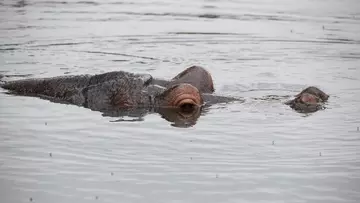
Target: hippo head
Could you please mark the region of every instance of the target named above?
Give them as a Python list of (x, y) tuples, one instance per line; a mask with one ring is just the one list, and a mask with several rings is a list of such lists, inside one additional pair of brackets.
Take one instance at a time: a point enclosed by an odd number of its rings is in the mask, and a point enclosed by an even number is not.
[(192, 85), (190, 84), (184, 83), (180, 83), (182, 84), (177, 84), (170, 87), (163, 92), (159, 95), (155, 97), (155, 99), (160, 107), (165, 107), (178, 108), (183, 110), (184, 111), (192, 111), (194, 108), (199, 107), (203, 104), (203, 100), (201, 95), (198, 89)]
[(172, 79), (168, 85), (168, 87), (169, 87), (176, 84), (187, 83), (192, 85), (198, 89), (201, 93), (213, 93), (214, 91), (214, 87), (212, 78), (210, 73), (202, 67), (198, 66), (191, 66), (180, 73)]
[(324, 102), (328, 100), (329, 96), (318, 88), (312, 86), (305, 89), (294, 97), (296, 98), (285, 103), (286, 104), (290, 105), (290, 107), (299, 112), (307, 113), (314, 112), (320, 109), (324, 108), (322, 104)]
[(304, 94), (307, 94), (304, 96), (309, 97), (309, 95), (312, 95), (318, 98), (318, 101), (316, 102), (324, 102), (328, 100), (329, 96), (330, 95), (328, 95), (318, 88), (313, 86), (309, 86), (311, 87), (308, 87), (301, 92), (297, 95), (296, 96), (296, 97), (300, 97)]

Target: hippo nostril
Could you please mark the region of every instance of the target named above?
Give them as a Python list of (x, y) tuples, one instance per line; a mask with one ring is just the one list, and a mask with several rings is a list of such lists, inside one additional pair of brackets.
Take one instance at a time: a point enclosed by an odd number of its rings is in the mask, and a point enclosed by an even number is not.
[(197, 106), (201, 106), (203, 102), (202, 98), (197, 88), (189, 84), (183, 83), (185, 84), (180, 84), (173, 86), (164, 92), (163, 94), (164, 102), (165, 100), (167, 106), (183, 109), (192, 109)]
[(191, 111), (197, 106), (201, 105), (200, 103), (196, 101), (196, 98), (192, 97), (190, 96), (192, 95), (182, 95), (181, 99), (180, 99), (177, 101), (175, 106), (181, 109), (182, 110), (188, 111), (187, 110)]
[(182, 111), (186, 112), (190, 112), (194, 110), (197, 105), (193, 102), (184, 102), (180, 104), (179, 107)]

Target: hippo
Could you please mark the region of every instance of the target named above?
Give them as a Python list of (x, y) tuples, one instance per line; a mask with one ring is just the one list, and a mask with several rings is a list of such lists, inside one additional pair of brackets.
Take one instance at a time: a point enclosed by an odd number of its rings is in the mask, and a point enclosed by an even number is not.
[[(200, 108), (218, 103), (226, 103), (236, 101), (244, 102), (238, 98), (220, 96), (212, 94), (215, 90), (211, 74), (201, 66), (191, 66), (180, 73), (170, 80), (154, 78), (148, 74), (138, 74), (121, 71), (116, 71), (93, 75), (84, 75), (62, 76), (49, 78), (29, 79), (6, 82), (0, 85), (1, 87), (10, 91), (9, 93), (14, 94), (28, 96), (34, 96), (49, 100), (53, 102), (72, 104), (102, 112), (104, 116), (118, 117), (122, 116), (135, 115), (141, 119), (142, 116), (150, 112), (156, 112), (162, 115), (164, 119), (181, 125), (190, 123), (194, 124), (200, 115)], [(294, 97), (296, 98), (285, 103), (295, 110), (303, 113), (314, 112), (323, 108), (323, 103), (327, 100), (329, 96), (316, 87), (310, 86)]]
[(329, 96), (330, 95), (328, 95), (318, 88), (313, 86), (310, 86), (301, 91), (299, 94), (295, 95), (295, 98), (291, 100), (286, 102), (285, 104), (289, 105), (291, 108), (298, 112), (304, 113), (308, 113), (315, 112), (319, 110), (324, 108), (323, 104), (328, 100)]
[(55, 102), (72, 104), (85, 107), (95, 111), (110, 112), (118, 109), (131, 108), (179, 108), (185, 111), (191, 111), (195, 108), (201, 107), (205, 103), (209, 104), (234, 101), (239, 99), (213, 95), (211, 94), (214, 90), (213, 82), (210, 73), (200, 66), (191, 66), (180, 73), (169, 81), (155, 78), (148, 74), (138, 74), (121, 71), (116, 71), (94, 75), (83, 75), (61, 76), (49, 78), (29, 79), (19, 80), (6, 82), (0, 86), (8, 90), (13, 94), (28, 96), (35, 96)]

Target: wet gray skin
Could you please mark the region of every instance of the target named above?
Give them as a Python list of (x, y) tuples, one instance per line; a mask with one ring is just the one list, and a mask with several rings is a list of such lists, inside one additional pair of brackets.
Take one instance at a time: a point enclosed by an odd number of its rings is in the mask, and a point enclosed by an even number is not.
[[(104, 116), (118, 117), (123, 116), (137, 117), (134, 121), (140, 119), (147, 114), (153, 112), (160, 113), (165, 119), (173, 122), (180, 126), (184, 125), (187, 126), (194, 124), (199, 116), (198, 109), (187, 105), (180, 109), (162, 108), (167, 106), (167, 99), (174, 89), (180, 88), (188, 84), (195, 86), (193, 88), (197, 91), (197, 87), (206, 92), (214, 91), (211, 76), (209, 82), (199, 82), (200, 76), (204, 69), (200, 67), (190, 67), (181, 73), (173, 79), (169, 81), (158, 79), (154, 79), (150, 74), (137, 74), (121, 71), (108, 72), (103, 74), (93, 75), (63, 76), (50, 78), (28, 79), (6, 82), (0, 86), (10, 91), (10, 94), (39, 97), (54, 102), (72, 104), (85, 107), (95, 111), (103, 112)], [(214, 104), (235, 101), (239, 99), (213, 95), (208, 93), (201, 93), (201, 103), (206, 106)], [(191, 80), (192, 76), (196, 80)]]
[(310, 86), (305, 89), (298, 94), (296, 95), (294, 99), (286, 102), (285, 104), (289, 105), (292, 108), (296, 111), (302, 113), (311, 113), (325, 108), (324, 103), (328, 100), (329, 96), (330, 95), (328, 95), (318, 88), (313, 86)]

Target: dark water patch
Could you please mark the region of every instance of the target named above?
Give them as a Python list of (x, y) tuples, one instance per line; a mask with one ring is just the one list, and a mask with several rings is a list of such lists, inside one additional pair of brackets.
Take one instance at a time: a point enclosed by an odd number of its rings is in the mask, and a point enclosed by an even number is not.
[(226, 35), (240, 35), (242, 36), (246, 34), (234, 33), (229, 33), (213, 32), (170, 32), (166, 34), (182, 35), (219, 35), (217, 36)]
[(10, 78), (15, 77), (19, 77), (21, 78), (26, 77), (30, 77), (34, 75), (32, 74), (8, 74), (6, 75), (1, 75), (4, 77)]
[(4, 2), (0, 2), (0, 6), (10, 7), (15, 8), (23, 8), (29, 5), (31, 5), (31, 2), (24, 0), (19, 0), (21, 1), (17, 1), (9, 3)]
[(73, 20), (80, 22), (78, 21), (85, 22), (122, 22), (128, 20), (132, 19), (131, 18), (125, 17), (110, 17), (100, 18), (86, 17), (82, 17), (80, 18), (76, 18)]
[(323, 39), (329, 41), (344, 42), (345, 42), (360, 43), (360, 41), (350, 39), (340, 38), (320, 38), (318, 39)]
[(131, 63), (132, 64), (143, 64), (141, 65), (146, 64), (148, 63), (144, 61), (136, 61)]
[(30, 62), (24, 61), (21, 61), (17, 62), (8, 62), (5, 64), (10, 64), (8, 65), (13, 64), (15, 65), (16, 64), (29, 64), (27, 65), (33, 64), (37, 64), (40, 62)]
[(202, 14), (197, 16), (200, 18), (212, 18), (210, 19), (220, 18), (220, 15), (212, 14)]
[(208, 5), (204, 5), (203, 8), (206, 9), (216, 9), (217, 7), (216, 6)]
[(3, 52), (16, 50), (19, 48), (0, 48), (0, 51)]
[[(347, 80), (351, 80), (355, 81), (359, 80), (359, 78), (347, 76), (334, 76), (334, 78), (338, 78)], [(357, 88), (356, 90), (358, 90)], [(360, 60), (360, 57), (359, 58)]]
[(27, 1), (23, 0), (19, 0), (21, 1), (18, 1), (12, 6), (15, 7), (19, 8), (24, 7), (28, 5)]
[(270, 101), (280, 101), (291, 98), (292, 97), (294, 96), (292, 95), (266, 95), (262, 97), (256, 97), (250, 98), (254, 100)]
[(76, 2), (68, 1), (39, 1), (35, 2), (36, 4), (45, 5), (49, 4), (50, 5), (99, 5), (99, 3), (94, 1), (74, 1)]
[(241, 92), (255, 92), (270, 91), (287, 91), (298, 92), (298, 90), (292, 90), (280, 88), (255, 88), (257, 89), (253, 88), (249, 88), (251, 89), (244, 90)]
[(262, 58), (248, 57), (241, 57), (243, 58), (238, 58), (235, 60), (240, 61), (255, 61), (253, 60), (257, 61), (266, 60), (270, 60), (267, 58)]
[(264, 40), (259, 39), (259, 41), (266, 42), (278, 42), (295, 43), (309, 43), (326, 44), (360, 44), (360, 41), (354, 40), (303, 40), (279, 39), (262, 39)]
[(18, 46), (23, 44), (19, 43), (10, 43), (8, 44), (0, 44), (0, 47), (7, 46)]
[(9, 28), (0, 28), (0, 30), (10, 30), (8, 31), (13, 30), (19, 30), (34, 29), (49, 29), (49, 27), (43, 26), (30, 26), (32, 25), (26, 26), (21, 26), (23, 25), (15, 27)]
[(160, 44), (167, 43), (171, 44), (176, 43), (186, 43), (188, 42), (197, 43), (201, 42), (206, 43), (211, 43), (215, 44), (224, 43), (242, 43), (246, 40), (247, 43), (250, 43), (251, 41), (264, 42), (274, 42), (295, 43), (307, 43), (328, 44), (360, 44), (360, 41), (356, 40), (344, 39), (336, 39), (318, 38), (324, 40), (306, 40), (308, 39), (301, 40), (285, 39), (263, 38), (257, 37), (253, 36), (255, 37), (249, 37), (249, 39), (243, 39), (245, 38), (237, 39), (184, 39), (176, 40), (178, 39), (168, 40), (162, 40), (131, 42), (131, 44)]
[(34, 3), (41, 5), (75, 5), (84, 6), (89, 5), (93, 6), (104, 5), (108, 4), (113, 5), (133, 4), (135, 3), (129, 2), (109, 2), (103, 1), (105, 2), (99, 1), (100, 2), (92, 1), (39, 1)]
[(360, 59), (360, 55), (355, 56), (357, 55), (342, 55), (339, 57), (346, 59)]
[(117, 62), (128, 62), (130, 60), (124, 60), (126, 59), (121, 60), (119, 59), (117, 60), (112, 60), (110, 61)]
[(186, 128), (191, 127), (195, 125), (200, 116), (204, 116), (209, 112), (209, 107), (205, 106), (200, 108), (193, 109), (189, 111), (185, 111), (181, 109), (163, 108), (154, 108), (156, 109), (143, 108), (125, 109), (117, 111), (108, 111), (103, 113), (102, 116), (107, 117), (116, 117), (117, 119), (109, 121), (113, 123), (134, 122), (141, 122), (145, 121), (145, 116), (152, 114), (160, 114), (161, 118), (169, 122), (171, 126), (175, 127)]
[(80, 4), (93, 5), (99, 5), (99, 3), (92, 1), (79, 1), (74, 4)]
[(119, 1), (117, 2), (110, 2), (107, 4), (116, 5), (122, 5), (126, 4), (131, 5), (136, 3), (130, 2), (123, 2)]
[(91, 53), (98, 54), (111, 55), (124, 56), (128, 57), (139, 58), (153, 60), (159, 60), (159, 59), (151, 57), (142, 56), (127, 54), (120, 53), (110, 52), (93, 51), (92, 51), (79, 51), (77, 52)]
[(78, 11), (80, 10), (72, 11), (61, 11), (51, 10), (53, 11), (45, 10), (47, 11), (42, 11), (42, 13), (57, 14), (95, 14), (99, 12), (91, 11)]
[(135, 42), (131, 42), (131, 44), (168, 44), (187, 43), (206, 43), (210, 44), (211, 43), (215, 44), (224, 43), (242, 43), (244, 40), (225, 39), (213, 39), (215, 40), (209, 39), (189, 39), (179, 40), (173, 39), (175, 40), (165, 40), (147, 41)]
[(115, 120), (109, 121), (112, 122), (140, 122), (144, 121), (144, 118), (140, 117), (142, 118), (133, 118), (125, 119), (127, 118), (122, 118)]
[(48, 4), (55, 5), (59, 4), (62, 5), (67, 4), (70, 2), (64, 1), (37, 1), (36, 4)]
[(36, 20), (43, 21), (62, 21), (62, 19), (58, 18), (43, 17), (41, 17)]
[(245, 14), (241, 15), (227, 14), (209, 14), (211, 13), (206, 14), (202, 14), (180, 13), (170, 13), (172, 12), (166, 13), (168, 12), (162, 13), (156, 13), (146, 12), (142, 13), (138, 12), (126, 12), (120, 11), (122, 12), (108, 12), (110, 13), (127, 15), (146, 16), (162, 16), (179, 17), (194, 18), (198, 18), (219, 19), (227, 19), (245, 21), (263, 20), (270, 21), (289, 21), (293, 22), (300, 21), (305, 21), (305, 19), (296, 18), (291, 16), (283, 16), (267, 15)]
[(51, 44), (35, 45), (31, 46), (34, 47), (45, 47), (60, 46), (70, 46), (74, 45), (87, 44), (91, 44), (94, 42), (68, 42), (66, 43), (55, 43)]
[(354, 15), (350, 15), (352, 16), (334, 16), (334, 18), (338, 19), (353, 20), (359, 21), (360, 20), (360, 16)]

